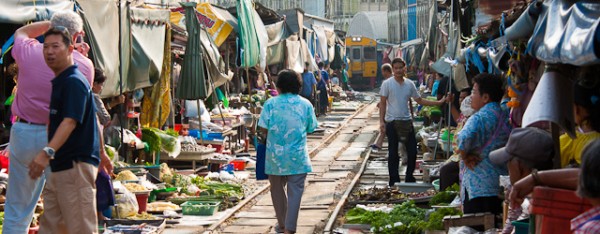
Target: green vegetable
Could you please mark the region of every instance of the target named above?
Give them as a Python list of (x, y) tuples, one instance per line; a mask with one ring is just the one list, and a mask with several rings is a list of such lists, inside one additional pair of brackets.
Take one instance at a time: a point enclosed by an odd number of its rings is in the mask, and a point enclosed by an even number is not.
[(462, 217), (462, 212), (454, 208), (441, 208), (430, 214), (429, 217), (428, 221), (426, 225), (426, 230), (444, 230), (443, 219), (445, 216), (454, 215), (461, 215)]
[(161, 149), (162, 149), (167, 152), (174, 152), (176, 147), (177, 142), (177, 138), (169, 135), (165, 133), (161, 132), (157, 132), (157, 135), (160, 137), (161, 141), (161, 146), (160, 144)]
[(107, 146), (105, 146), (105, 151), (107, 155), (108, 155), (112, 162), (114, 159), (114, 154), (115, 154), (113, 150), (114, 150), (114, 148)]
[(157, 134), (159, 130), (155, 128), (143, 128), (142, 131), (142, 141), (146, 142), (149, 146), (151, 151), (154, 152), (160, 152), (161, 146), (161, 139)]
[[(426, 226), (426, 224), (423, 220), (425, 219), (425, 209), (419, 208), (415, 205), (414, 201), (410, 200), (394, 207), (392, 211), (388, 214), (381, 211), (368, 211), (361, 208), (354, 208), (348, 211), (346, 215), (346, 221), (349, 223), (358, 223), (371, 225), (374, 233), (395, 233), (420, 234)], [(402, 222), (402, 225), (394, 226), (394, 223)]]
[(178, 137), (180, 135), (173, 129), (169, 128), (168, 127), (165, 131), (166, 134), (174, 137)]
[(446, 189), (445, 191), (440, 192), (433, 196), (429, 203), (430, 206), (437, 205), (448, 204), (452, 202), (455, 198), (457, 195), (460, 188), (457, 184), (454, 184)]
[[(3, 224), (4, 216), (4, 212), (0, 212), (0, 226), (4, 225)], [(1, 234), (1, 230), (0, 228), (0, 232)]]
[(410, 200), (394, 207), (392, 211), (389, 214), (381, 211), (368, 211), (364, 209), (355, 207), (347, 212), (345, 217), (347, 223), (353, 223), (368, 224), (372, 227), (371, 231), (374, 233), (389, 234), (395, 233), (420, 234), (426, 230), (443, 230), (443, 220), (444, 216), (453, 215), (462, 215), (461, 211), (451, 208), (442, 208), (431, 213), (426, 221), (425, 217), (426, 209), (419, 208), (415, 205), (414, 201)]

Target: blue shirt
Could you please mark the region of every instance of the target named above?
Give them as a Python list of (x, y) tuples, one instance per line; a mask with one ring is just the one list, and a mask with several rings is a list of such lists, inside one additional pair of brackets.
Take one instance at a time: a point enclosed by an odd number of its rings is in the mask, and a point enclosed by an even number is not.
[(310, 97), (313, 91), (313, 85), (316, 85), (317, 83), (314, 74), (311, 72), (305, 72), (303, 73), (302, 74), (303, 81), (302, 88), (300, 94), (305, 97)]
[(61, 73), (51, 81), (52, 85), (48, 131), (48, 142), (52, 139), (64, 118), (73, 118), (77, 123), (75, 128), (60, 149), (55, 152), (55, 159), (50, 161), (51, 172), (56, 172), (71, 169), (73, 166), (73, 161), (89, 163), (97, 167), (100, 161), (99, 154), (99, 144), (97, 124), (94, 101), (92, 92), (89, 83), (78, 69), (77, 65), (73, 65)]
[(312, 171), (312, 167), (310, 161), (306, 144), (307, 138), (307, 133), (313, 132), (316, 128), (318, 124), (312, 105), (309, 101), (297, 95), (287, 93), (268, 99), (263, 108), (258, 125), (259, 126), (268, 130), (266, 148), (265, 173), (271, 175), (294, 175), (307, 173)]
[(321, 70), (321, 74), (322, 78), (325, 82), (328, 82), (329, 80), (329, 73), (325, 70)]
[[(506, 167), (494, 165), (489, 159), (489, 153), (494, 150), (505, 146), (511, 130), (508, 120), (507, 113), (502, 109), (498, 103), (492, 102), (482, 107), (481, 109), (468, 119), (463, 128), (458, 135), (458, 149), (468, 153), (471, 152), (478, 152), (482, 160), (475, 166), (473, 170), (467, 168), (461, 159), (460, 168), (462, 175), (461, 197), (464, 199), (464, 191), (468, 192), (469, 199), (480, 197), (485, 197), (496, 196), (500, 191), (499, 180), (499, 176), (507, 174)], [(494, 134), (497, 137), (493, 138)]]

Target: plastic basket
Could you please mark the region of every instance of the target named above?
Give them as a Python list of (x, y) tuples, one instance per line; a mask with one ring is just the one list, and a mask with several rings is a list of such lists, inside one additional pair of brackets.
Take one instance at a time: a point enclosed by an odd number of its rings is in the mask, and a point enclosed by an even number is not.
[(511, 222), (514, 227), (515, 234), (528, 234), (529, 232), (529, 219), (523, 219), (525, 220), (521, 220), (513, 221)]
[(216, 202), (196, 201), (189, 201), (185, 202), (181, 205), (182, 209), (182, 214), (186, 215), (211, 216), (216, 212), (220, 204), (220, 202)]

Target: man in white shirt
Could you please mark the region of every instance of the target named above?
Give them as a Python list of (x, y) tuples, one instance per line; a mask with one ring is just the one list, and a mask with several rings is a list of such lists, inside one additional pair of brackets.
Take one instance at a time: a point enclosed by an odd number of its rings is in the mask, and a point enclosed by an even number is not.
[(415, 169), (417, 150), (417, 145), (414, 128), (412, 124), (412, 118), (409, 105), (410, 98), (414, 99), (418, 104), (431, 106), (444, 104), (445, 97), (438, 101), (430, 101), (421, 98), (413, 82), (409, 79), (405, 77), (406, 73), (406, 63), (400, 58), (395, 58), (392, 62), (394, 75), (393, 79), (387, 79), (382, 84), (380, 92), (381, 97), (380, 106), (380, 131), (385, 132), (388, 138), (388, 150), (389, 156), (388, 160), (389, 182), (389, 186), (393, 186), (396, 182), (400, 182), (400, 178), (398, 170), (399, 165), (398, 146), (398, 142), (403, 142), (406, 147), (408, 158), (405, 181), (408, 182), (416, 182), (413, 173)]

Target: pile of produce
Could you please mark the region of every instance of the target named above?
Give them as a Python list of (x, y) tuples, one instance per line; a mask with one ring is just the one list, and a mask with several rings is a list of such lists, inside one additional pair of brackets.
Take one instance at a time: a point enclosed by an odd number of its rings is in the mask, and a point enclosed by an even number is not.
[(460, 215), (461, 212), (452, 208), (445, 208), (434, 211), (427, 215), (427, 210), (417, 207), (414, 201), (410, 200), (398, 205), (394, 206), (391, 210), (387, 209), (372, 209), (360, 205), (348, 211), (345, 217), (346, 223), (361, 224), (367, 224), (371, 225), (371, 231), (375, 233), (396, 233), (419, 234), (426, 230), (443, 230), (443, 217), (447, 215)]
[(161, 218), (154, 216), (145, 212), (131, 216), (130, 216), (125, 219), (134, 220), (157, 220), (161, 219)]
[(389, 203), (400, 202), (409, 199), (424, 198), (433, 196), (435, 193), (434, 191), (430, 191), (417, 193), (405, 193), (393, 187), (391, 188), (381, 188), (373, 187), (366, 189), (362, 189), (355, 191), (350, 195), (349, 200), (351, 202), (359, 202), (361, 201)]
[(212, 148), (204, 146), (193, 143), (195, 144), (193, 144), (187, 143), (189, 144), (182, 144), (182, 148), (181, 151), (184, 152), (204, 152), (209, 150)]
[(133, 192), (141, 192), (148, 191), (148, 189), (142, 185), (133, 183), (128, 183), (124, 184), (124, 186), (128, 191)]
[(166, 210), (170, 210), (174, 211), (182, 209), (181, 208), (181, 207), (177, 205), (170, 202), (153, 202), (147, 204), (147, 211), (152, 212), (162, 212)]
[(120, 181), (137, 181), (138, 179), (138, 178), (135, 174), (128, 170), (123, 170), (116, 176), (115, 180)]

